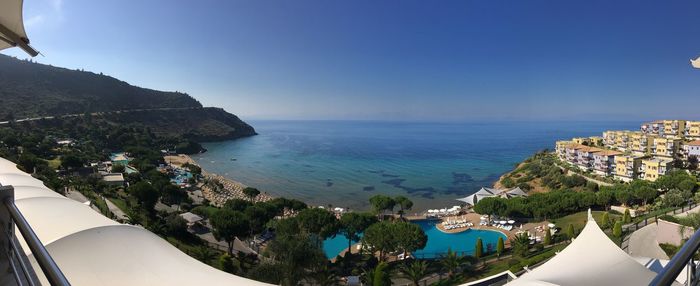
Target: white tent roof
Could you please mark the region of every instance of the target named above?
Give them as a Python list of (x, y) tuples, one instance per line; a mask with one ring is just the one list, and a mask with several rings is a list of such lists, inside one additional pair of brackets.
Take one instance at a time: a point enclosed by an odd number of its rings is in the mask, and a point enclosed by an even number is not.
[(25, 30), (22, 15), (22, 10), (23, 0), (4, 0), (0, 2), (0, 50), (11, 47), (18, 46), (32, 56), (36, 56), (38, 54), (29, 44)]
[(613, 243), (594, 221), (589, 211), (588, 222), (578, 237), (567, 247), (547, 262), (508, 284), (514, 286), (533, 285), (646, 285), (653, 279), (656, 274), (636, 261)]
[(482, 187), (480, 190), (473, 194), (463, 198), (462, 198), (456, 200), (461, 201), (473, 206), (480, 200), (485, 197), (502, 196), (506, 198), (514, 197), (519, 196), (528, 196), (523, 190), (518, 187), (511, 189), (498, 189)]
[[(262, 283), (222, 272), (186, 255), (163, 239), (140, 227), (120, 224), (109, 219), (85, 205), (66, 198), (47, 188), (38, 180), (18, 170), (14, 164), (0, 157), (0, 185), (13, 185), (15, 189), (15, 203), (72, 285), (268, 285)], [(40, 269), (21, 237), (20, 242), (24, 250), (28, 255), (34, 269)], [(43, 275), (39, 275), (42, 283), (48, 285)]]

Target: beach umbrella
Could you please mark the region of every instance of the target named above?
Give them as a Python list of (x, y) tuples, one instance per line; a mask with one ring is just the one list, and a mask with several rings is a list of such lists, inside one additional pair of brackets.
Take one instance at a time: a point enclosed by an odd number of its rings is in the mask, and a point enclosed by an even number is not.
[(555, 224), (551, 223), (549, 223), (548, 226), (550, 228), (554, 228), (555, 226)]
[(444, 213), (444, 212), (448, 211), (444, 208), (442, 208), (441, 210), (440, 208), (440, 212)]
[(513, 224), (516, 222), (513, 220), (508, 220), (508, 224)]

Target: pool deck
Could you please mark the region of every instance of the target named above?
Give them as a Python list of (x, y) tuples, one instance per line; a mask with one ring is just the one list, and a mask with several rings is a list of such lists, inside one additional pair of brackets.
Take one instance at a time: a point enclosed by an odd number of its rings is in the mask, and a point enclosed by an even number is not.
[(522, 224), (522, 228), (518, 223), (511, 231), (491, 226), (485, 226), (479, 225), (482, 216), (474, 212), (463, 215), (439, 218), (440, 221), (455, 220), (461, 220), (466, 218), (467, 222), (471, 222), (474, 226), (470, 227), (459, 228), (448, 230), (440, 223), (436, 223), (436, 228), (441, 231), (447, 233), (458, 233), (466, 231), (470, 229), (499, 231), (507, 236), (506, 244), (509, 244), (510, 240), (520, 231), (529, 232), (534, 235), (544, 237), (544, 231), (538, 230), (538, 227), (546, 226), (550, 223), (546, 221), (535, 223), (528, 223)]

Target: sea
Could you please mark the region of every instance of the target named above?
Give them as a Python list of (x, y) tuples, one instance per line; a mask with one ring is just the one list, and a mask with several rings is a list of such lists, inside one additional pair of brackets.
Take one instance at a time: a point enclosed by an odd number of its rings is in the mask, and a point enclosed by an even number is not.
[(555, 141), (585, 136), (601, 136), (604, 130), (638, 130), (640, 122), (567, 121), (563, 122), (548, 121), (492, 122), (396, 122), (374, 121), (249, 121), (260, 135), (228, 141), (202, 144), (209, 151), (192, 157), (207, 171), (225, 176), (275, 196), (299, 199), (310, 205), (357, 210), (370, 210), (369, 199), (373, 195), (406, 196), (414, 202), (413, 208), (405, 213), (419, 213), (431, 208), (443, 208), (459, 205), (458, 199), (478, 191), (482, 187), (490, 187), (503, 174), (511, 170), (520, 162), (539, 150), (554, 149)]

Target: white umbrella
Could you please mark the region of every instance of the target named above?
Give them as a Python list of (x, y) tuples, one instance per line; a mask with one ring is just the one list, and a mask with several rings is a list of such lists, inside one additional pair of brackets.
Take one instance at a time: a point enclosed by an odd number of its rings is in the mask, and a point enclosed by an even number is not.
[(555, 226), (555, 224), (551, 223), (549, 224), (548, 225), (549, 228), (554, 228)]
[(508, 224), (513, 224), (516, 222), (513, 220), (508, 220)]
[(443, 209), (440, 209), (440, 212), (444, 212), (443, 213), (447, 211), (444, 207)]
[(498, 223), (502, 224), (506, 224), (508, 222), (504, 221), (501, 221)]

